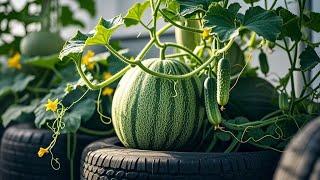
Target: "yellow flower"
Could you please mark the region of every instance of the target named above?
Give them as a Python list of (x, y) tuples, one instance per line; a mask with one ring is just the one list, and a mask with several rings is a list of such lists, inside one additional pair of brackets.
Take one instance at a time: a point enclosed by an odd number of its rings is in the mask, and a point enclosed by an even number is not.
[(58, 107), (59, 100), (57, 99), (53, 101), (50, 99), (49, 98), (47, 104), (45, 104), (46, 110), (47, 111), (51, 110), (51, 111), (55, 112), (57, 109), (57, 105)]
[(210, 36), (211, 29), (207, 28), (205, 28), (202, 33), (202, 38), (204, 39), (208, 39)]
[(49, 148), (44, 148), (40, 147), (40, 148), (37, 154), (39, 155), (37, 156), (41, 158), (42, 157), (49, 152), (48, 149)]
[(106, 80), (110, 78), (111, 76), (112, 78), (112, 74), (109, 72), (104, 72), (103, 75), (104, 80)]
[(15, 53), (15, 55), (9, 58), (7, 63), (9, 68), (21, 69), (22, 67), (21, 62), (20, 64), (21, 57), (20, 53)]
[(103, 89), (102, 94), (105, 96), (109, 96), (113, 94), (114, 90), (114, 89), (107, 87)]
[(90, 61), (93, 56), (94, 58), (95, 53), (93, 51), (89, 50), (88, 50), (86, 54), (82, 57), (82, 63), (90, 70), (92, 70), (94, 68), (95, 62), (92, 62)]

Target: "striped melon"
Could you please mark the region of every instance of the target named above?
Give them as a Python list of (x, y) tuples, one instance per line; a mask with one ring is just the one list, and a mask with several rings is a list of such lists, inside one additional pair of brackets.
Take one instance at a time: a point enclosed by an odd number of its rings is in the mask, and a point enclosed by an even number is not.
[[(142, 149), (157, 150), (175, 150), (181, 148), (193, 138), (197, 134), (202, 123), (202, 118), (200, 110), (200, 96), (201, 88), (199, 79), (195, 77), (187, 79), (175, 81), (170, 80), (153, 76), (142, 71), (138, 66), (128, 71), (120, 81), (117, 89), (114, 95), (112, 107), (112, 120), (116, 133), (120, 140), (126, 147)], [(191, 70), (181, 62), (174, 60), (149, 59), (142, 62), (146, 67), (154, 71), (169, 74), (175, 74), (175, 75), (188, 73)]]

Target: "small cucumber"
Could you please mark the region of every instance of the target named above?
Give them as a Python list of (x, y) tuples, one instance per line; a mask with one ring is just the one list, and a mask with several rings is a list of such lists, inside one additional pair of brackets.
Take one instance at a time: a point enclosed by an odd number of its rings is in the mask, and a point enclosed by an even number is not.
[(280, 110), (287, 111), (289, 109), (289, 105), (288, 96), (286, 93), (280, 93), (279, 98), (279, 106)]
[(268, 74), (269, 70), (269, 65), (268, 63), (266, 54), (261, 50), (259, 57), (260, 68), (262, 73), (266, 76)]
[(216, 101), (216, 82), (215, 78), (209, 77), (207, 77), (204, 82), (204, 95), (205, 105), (207, 116), (208, 119), (211, 124), (214, 125), (215, 129), (217, 127), (219, 127), (219, 125), (222, 121), (222, 119), (218, 105)]
[(228, 59), (223, 58), (219, 60), (217, 67), (217, 100), (218, 104), (222, 106), (221, 110), (223, 107), (224, 106), (228, 103), (229, 98), (230, 80), (230, 70), (231, 72), (230, 64)]

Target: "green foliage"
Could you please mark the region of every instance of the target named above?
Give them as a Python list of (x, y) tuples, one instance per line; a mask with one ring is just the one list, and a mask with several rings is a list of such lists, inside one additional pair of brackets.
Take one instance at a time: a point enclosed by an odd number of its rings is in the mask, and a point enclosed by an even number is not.
[(137, 3), (132, 6), (128, 11), (127, 15), (124, 18), (124, 24), (128, 27), (135, 25), (137, 25), (141, 20), (146, 9), (150, 7), (150, 5), (149, 1), (146, 1), (142, 3)]
[(123, 23), (123, 18), (120, 16), (115, 16), (117, 17), (107, 20), (101, 18), (95, 28), (95, 32), (92, 37), (90, 37), (86, 40), (85, 45), (96, 45), (98, 44), (103, 45), (109, 42), (110, 39), (112, 35)]
[(223, 0), (177, 0), (177, 1), (180, 5), (180, 14), (181, 16), (185, 16), (192, 15), (197, 12), (206, 12), (211, 4), (215, 2), (219, 2)]
[(317, 32), (320, 32), (320, 13), (319, 13), (308, 11), (307, 10), (303, 17), (304, 18), (304, 22), (303, 25)]
[(246, 11), (244, 16), (237, 13), (241, 7), (238, 3), (230, 4), (227, 9), (222, 7), (220, 4), (215, 4), (211, 5), (205, 17), (205, 26), (213, 28), (213, 32), (217, 34), (221, 41), (226, 41), (239, 35), (239, 31), (246, 29), (250, 30), (254, 32), (268, 40), (274, 42), (277, 38), (281, 30), (282, 21), (281, 17), (277, 16), (274, 12), (266, 10), (258, 6), (256, 7), (251, 7)]
[(312, 47), (308, 46), (300, 55), (299, 57), (300, 59), (300, 65), (303, 71), (306, 71), (311, 69), (316, 66), (316, 65), (320, 63), (320, 58)]
[(278, 14), (282, 17), (284, 23), (283, 24), (281, 29), (282, 29), (280, 36), (280, 37), (284, 38), (285, 37), (289, 37), (293, 40), (295, 41), (299, 41), (301, 38), (302, 34), (300, 30), (299, 24), (300, 18), (292, 13), (288, 10), (281, 7), (280, 6), (277, 10)]

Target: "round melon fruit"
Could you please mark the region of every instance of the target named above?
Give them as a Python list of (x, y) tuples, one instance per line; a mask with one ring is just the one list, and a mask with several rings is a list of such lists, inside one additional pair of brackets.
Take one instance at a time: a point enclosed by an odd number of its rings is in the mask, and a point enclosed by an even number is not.
[[(117, 135), (121, 141), (126, 147), (142, 149), (157, 150), (176, 150), (181, 148), (191, 140), (198, 133), (202, 123), (200, 95), (201, 89), (200, 80), (196, 77), (175, 81), (170, 80), (153, 76), (142, 71), (138, 66), (128, 71), (120, 81), (117, 89), (114, 95), (112, 107), (112, 121)], [(178, 75), (190, 72), (189, 68), (181, 62), (173, 60), (148, 59), (142, 63), (151, 70), (162, 73)]]
[(32, 32), (22, 39), (20, 46), (20, 49), (22, 54), (30, 57), (37, 56), (45, 56), (54, 54), (59, 52), (62, 48), (64, 44), (64, 40), (56, 33), (41, 31), (39, 32)]

